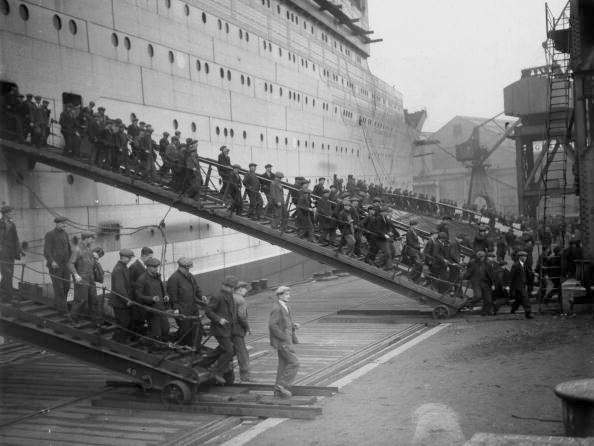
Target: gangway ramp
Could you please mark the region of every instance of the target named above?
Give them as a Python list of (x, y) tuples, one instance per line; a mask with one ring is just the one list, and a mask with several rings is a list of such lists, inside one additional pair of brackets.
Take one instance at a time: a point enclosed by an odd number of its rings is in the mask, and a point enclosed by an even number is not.
[[(243, 233), (345, 271), (407, 297), (434, 307), (436, 317), (444, 317), (451, 316), (466, 303), (466, 299), (458, 295), (442, 294), (431, 288), (409, 280), (403, 272), (408, 270), (407, 266), (397, 262), (394, 269), (387, 271), (358, 259), (339, 252), (332, 247), (326, 247), (298, 236), (294, 233), (286, 232), (282, 229), (275, 229), (262, 222), (229, 212), (220, 193), (209, 180), (211, 172), (215, 171), (218, 165), (214, 160), (200, 158), (201, 167), (205, 172), (206, 186), (202, 188), (198, 199), (189, 198), (162, 185), (146, 181), (137, 176), (112, 171), (92, 165), (84, 160), (63, 156), (60, 149), (45, 147), (41, 149), (0, 138), (0, 147), (12, 156), (24, 158), (31, 162), (38, 162), (153, 200)], [(293, 188), (288, 183), (282, 183), (289, 204), (289, 194)]]

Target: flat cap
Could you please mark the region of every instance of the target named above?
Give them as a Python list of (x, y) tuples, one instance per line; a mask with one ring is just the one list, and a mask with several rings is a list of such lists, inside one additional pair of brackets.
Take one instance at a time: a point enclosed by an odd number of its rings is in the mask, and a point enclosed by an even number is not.
[(237, 289), (243, 287), (249, 288), (250, 286), (251, 285), (247, 282), (242, 280), (239, 280), (236, 284), (234, 288)]
[(105, 111), (105, 108), (103, 107), (98, 107), (98, 110), (101, 111)]
[(323, 177), (321, 177), (317, 180), (319, 181), (324, 180), (325, 182), (325, 178)]
[(43, 100), (42, 103), (45, 104), (49, 104), (49, 101), (45, 100)]
[(81, 235), (81, 237), (83, 240), (88, 238), (95, 237), (95, 233), (91, 232), (83, 232)]
[(6, 206), (2, 206), (2, 208), (0, 208), (0, 212), (2, 213), (6, 213), (11, 212), (14, 210), (14, 207), (7, 205)]
[(284, 174), (282, 172), (278, 171), (274, 174), (276, 175), (274, 176), (280, 179), (284, 178)]
[(26, 95), (27, 98), (32, 98), (33, 96), (33, 94), (29, 93), (27, 94)]
[(152, 257), (148, 259), (147, 259), (145, 263), (146, 266), (157, 267), (155, 266), (160, 266), (161, 262), (157, 259)]
[(54, 220), (55, 223), (62, 223), (68, 220), (67, 219), (67, 218), (63, 216), (57, 216)]
[(240, 280), (236, 277), (232, 275), (229, 275), (225, 277), (222, 283), (222, 285), (227, 286), (234, 288), (239, 281)]
[(479, 257), (484, 257), (486, 255), (485, 251), (481, 250), (480, 250), (476, 252), (476, 256)]
[(41, 96), (40, 95), (36, 95), (35, 98), (37, 100), (41, 100)]
[(267, 164), (266, 163), (265, 168), (272, 168), (272, 165), (271, 164)]
[(149, 247), (143, 247), (141, 250), (141, 255), (146, 255), (153, 254), (153, 250)]
[(224, 145), (220, 147), (220, 151), (222, 151), (226, 149), (229, 150), (227, 146)]
[(165, 131), (164, 133), (163, 131), (163, 136), (168, 136), (171, 134), (169, 132)]
[(528, 256), (527, 252), (525, 251), (519, 251), (518, 254), (518, 256)]
[(251, 163), (250, 162), (248, 166), (250, 166), (248, 167), (255, 166), (256, 168), (257, 164), (253, 162), (252, 162)]
[(193, 262), (192, 259), (186, 257), (182, 257), (177, 260), (178, 265), (185, 267), (189, 267), (193, 266)]
[(409, 222), (409, 225), (414, 226), (412, 225), (417, 225), (418, 223), (418, 221), (413, 219), (412, 218)]
[(132, 250), (128, 249), (121, 249), (119, 252), (119, 254), (120, 256), (131, 257), (129, 258), (134, 257), (134, 253)]
[(233, 163), (232, 168), (241, 169), (241, 166), (238, 164), (234, 164)]
[(277, 295), (285, 293), (286, 291), (290, 291), (290, 287), (282, 285), (278, 287), (275, 292), (276, 294)]

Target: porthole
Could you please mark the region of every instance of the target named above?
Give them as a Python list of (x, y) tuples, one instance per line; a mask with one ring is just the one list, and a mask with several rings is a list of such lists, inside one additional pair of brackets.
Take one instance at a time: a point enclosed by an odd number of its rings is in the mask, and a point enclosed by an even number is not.
[(279, 142), (279, 138), (277, 135), (275, 139), (276, 143), (277, 145)]
[(230, 129), (230, 137), (233, 138), (234, 136), (234, 130), (232, 129)]
[(270, 93), (273, 93), (273, 86), (271, 83), (270, 88)]
[(239, 37), (241, 39), (243, 39), (243, 32), (240, 28), (238, 31)]
[(20, 5), (19, 10), (20, 18), (21, 16), (22, 20), (27, 21), (29, 18), (29, 11), (26, 5)]
[(204, 64), (204, 68), (207, 75), (209, 72), (209, 64), (207, 62)]
[(177, 120), (175, 119), (174, 118), (172, 124), (174, 129), (177, 130), (179, 125)]
[(1, 11), (3, 15), (8, 15), (10, 12), (10, 6), (7, 0), (1, 0), (0, 3), (0, 11)]
[(279, 95), (281, 96), (283, 95), (283, 91), (282, 87), (279, 87)]
[(244, 85), (245, 83), (245, 76), (242, 74), (240, 78), (241, 84)]
[(222, 68), (220, 68), (220, 77), (223, 78), (224, 78), (225, 74), (224, 69)]
[(269, 48), (268, 46), (269, 52), (272, 52), (272, 44), (269, 44)]
[(244, 130), (242, 136), (243, 134), (243, 139), (246, 139), (247, 137), (247, 132), (245, 131)]
[(225, 29), (226, 33), (229, 33), (230, 29), (229, 24), (227, 23), (225, 23)]
[(197, 71), (201, 71), (201, 63), (198, 59), (196, 62), (196, 65)]
[(267, 93), (268, 89), (268, 85), (265, 81), (264, 85), (264, 89)]
[(312, 149), (315, 149), (315, 142), (312, 142), (311, 145)]
[(171, 51), (169, 51), (168, 54), (168, 59), (170, 63), (173, 63), (175, 59), (174, 57), (174, 53)]
[(220, 128), (217, 126), (215, 130), (216, 135), (219, 136), (220, 134)]
[(129, 38), (130, 37), (125, 37), (124, 40), (124, 45), (126, 50), (130, 50), (131, 46), (131, 42)]
[(118, 34), (112, 33), (111, 38), (112, 43), (114, 47), (117, 47), (119, 44), (119, 39), (117, 35)]
[(151, 56), (151, 59), (154, 55), (154, 49), (152, 45), (150, 44), (147, 45), (147, 51), (150, 58)]
[(186, 4), (184, 7), (184, 11), (186, 16), (189, 16), (190, 14), (190, 9), (189, 5)]
[(263, 41), (263, 48), (266, 49), (267, 49), (267, 42), (265, 41)]
[(222, 28), (222, 21), (219, 19), (218, 18), (217, 25), (219, 30), (223, 29)]
[(315, 107), (316, 103), (315, 99), (312, 99), (312, 106)]
[(249, 42), (249, 34), (247, 31), (245, 34), (245, 38), (246, 42)]
[(304, 144), (307, 149), (308, 146), (308, 142), (306, 141), (305, 140)]
[(250, 86), (251, 84), (251, 78), (249, 77), (247, 77), (247, 85)]
[(74, 20), (70, 20), (69, 23), (69, 29), (72, 34), (75, 35), (77, 34), (77, 25), (75, 21)]
[(288, 139), (289, 138), (285, 137), (284, 142), (285, 145), (288, 145)]
[(227, 77), (228, 81), (231, 81), (231, 74), (230, 70), (227, 70)]
[(264, 136), (261, 132), (260, 137), (260, 141), (263, 142), (264, 140)]
[(280, 5), (277, 5), (277, 13), (279, 14), (281, 13), (281, 9)]
[(279, 52), (279, 56), (282, 56), (282, 48), (280, 47), (278, 48)]
[(297, 140), (297, 147), (300, 147), (300, 140)]
[(197, 131), (197, 127), (195, 122), (192, 122), (191, 125), (191, 130), (192, 132), (196, 132)]
[(207, 17), (205, 13), (203, 11), (202, 16), (202, 22), (205, 23), (207, 22)]
[(224, 133), (224, 137), (227, 137), (228, 136), (228, 132), (227, 128), (224, 128), (223, 135)]
[(165, 0), (165, 4), (166, 8), (169, 8), (167, 9), (171, 8), (171, 0)]

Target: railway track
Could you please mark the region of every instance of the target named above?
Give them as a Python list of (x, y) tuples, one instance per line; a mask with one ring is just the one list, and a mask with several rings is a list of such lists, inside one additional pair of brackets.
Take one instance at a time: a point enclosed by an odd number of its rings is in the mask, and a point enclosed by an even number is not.
[[(7, 445), (42, 444), (85, 445), (103, 444), (108, 445), (197, 444), (239, 427), (245, 415), (263, 416), (249, 395), (258, 395), (268, 407), (266, 414), (274, 413), (271, 384), (240, 385), (199, 394), (197, 403), (204, 407), (185, 407), (183, 411), (167, 410), (158, 400), (142, 399), (142, 392), (106, 386), (106, 382), (121, 380), (121, 376), (51, 353), (28, 352), (29, 347), (10, 342), (0, 348), (0, 352), (13, 351), (16, 358), (21, 353), (31, 355), (11, 362), (3, 353), (0, 369), (0, 443)], [(337, 309), (358, 307), (385, 298), (385, 291), (376, 288), (371, 296), (368, 284), (350, 277), (331, 283), (296, 286), (295, 311), (302, 325), (298, 350), (302, 366), (297, 384), (308, 391), (292, 406), (287, 404), (275, 415), (307, 418), (320, 410), (310, 404), (315, 401), (308, 394), (327, 395), (332, 394), (331, 383), (423, 332), (425, 328), (423, 323), (406, 323), (394, 324), (362, 322), (337, 323), (325, 321), (326, 316), (336, 314)], [(253, 370), (251, 376), (260, 383), (273, 383), (276, 370), (276, 356), (268, 348), (267, 319), (270, 303), (266, 295), (250, 301), (250, 317), (254, 334), (248, 344)], [(217, 405), (236, 406), (238, 416), (217, 415)], [(323, 297), (316, 297), (321, 288), (328, 294)], [(258, 420), (250, 417), (252, 423)]]

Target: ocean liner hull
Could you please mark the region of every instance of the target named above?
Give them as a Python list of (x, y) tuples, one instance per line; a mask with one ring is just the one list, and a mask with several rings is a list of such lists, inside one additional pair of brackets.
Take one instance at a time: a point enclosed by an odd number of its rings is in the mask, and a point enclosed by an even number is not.
[[(350, 173), (369, 182), (405, 188), (411, 184), (410, 166), (411, 146), (419, 131), (407, 124), (400, 93), (372, 75), (367, 67), (368, 38), (356, 35), (315, 1), (200, 0), (51, 0), (25, 1), (1, 0), (0, 5), (0, 79), (3, 91), (15, 84), (21, 93), (39, 94), (50, 103), (53, 118), (57, 120), (66, 102), (87, 104), (90, 100), (105, 108), (107, 116), (128, 122), (131, 112), (154, 127), (157, 141), (163, 131), (181, 130), (182, 137), (197, 138), (199, 155), (216, 159), (221, 145), (228, 145), (232, 162), (246, 166), (250, 162), (272, 165), (290, 179), (299, 175), (315, 180), (318, 176), (346, 178)], [(14, 205), (20, 238), (29, 242), (26, 278), (48, 283), (33, 270), (44, 271), (43, 236), (53, 225), (53, 215), (62, 214), (78, 224), (69, 230), (73, 235), (88, 226), (99, 233), (98, 241), (108, 253), (102, 262), (110, 270), (121, 247), (138, 248), (149, 245), (166, 260), (165, 277), (175, 268), (175, 260), (182, 256), (194, 258), (194, 272), (212, 277), (232, 270), (251, 279), (266, 277), (272, 282), (297, 279), (315, 269), (301, 258), (269, 244), (119, 190), (37, 164), (32, 171), (22, 167), (19, 179), (14, 166), (0, 157), (0, 195), (4, 203)], [(341, 1), (343, 14), (359, 19), (361, 28), (367, 26), (366, 1)], [(63, 144), (59, 124), (53, 124), (48, 143), (59, 146)], [(165, 218), (165, 237), (156, 227)]]

